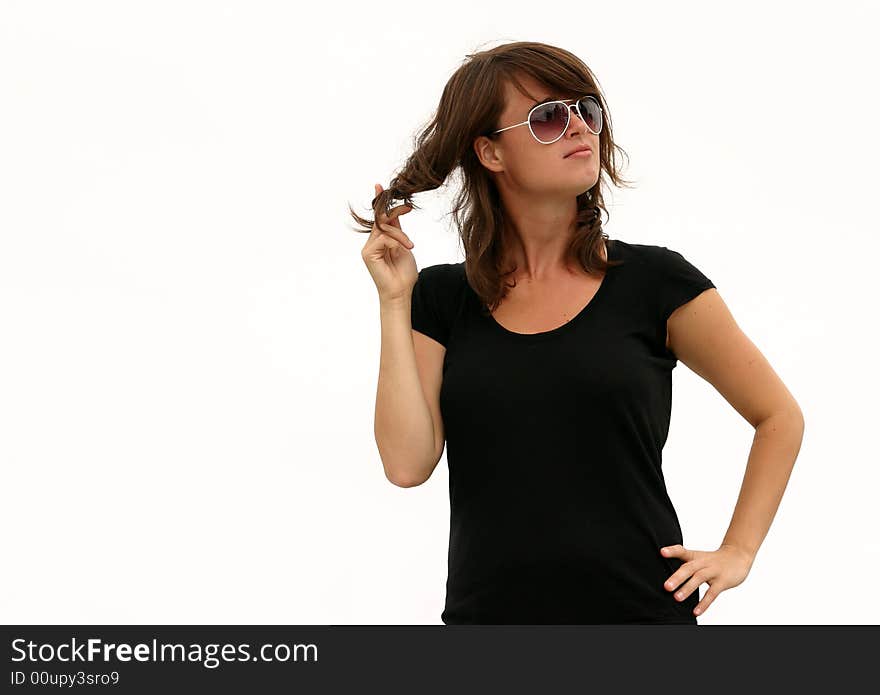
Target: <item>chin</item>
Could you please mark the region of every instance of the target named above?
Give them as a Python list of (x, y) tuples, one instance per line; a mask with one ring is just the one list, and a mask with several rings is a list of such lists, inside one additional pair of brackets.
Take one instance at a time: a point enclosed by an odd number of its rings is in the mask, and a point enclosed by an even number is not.
[(586, 193), (595, 187), (596, 183), (595, 179), (590, 181), (584, 181), (579, 183), (574, 186), (573, 191), (574, 195), (580, 196)]

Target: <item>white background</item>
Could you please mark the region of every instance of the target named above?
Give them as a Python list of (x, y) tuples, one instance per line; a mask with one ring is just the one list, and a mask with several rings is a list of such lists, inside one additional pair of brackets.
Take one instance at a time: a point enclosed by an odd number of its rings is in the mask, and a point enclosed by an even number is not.
[[(878, 62), (875, 3), (514, 3), (505, 1), (424, 3), (154, 2), (4, 2), (0, 8), (0, 475), (0, 619), (4, 623), (440, 624), (445, 588), (449, 514), (446, 461), (420, 488), (400, 489), (386, 481), (372, 434), (380, 330), (377, 292), (359, 254), (366, 237), (352, 232), (346, 204), (367, 215), (375, 181), (386, 186), (464, 55), (508, 41), (537, 40), (570, 49), (593, 68), (607, 99), (617, 141), (631, 157), (624, 174), (637, 188), (610, 192), (608, 236), (677, 249), (713, 280), (743, 329), (765, 354), (805, 411), (805, 439), (782, 505), (745, 584), (720, 594), (700, 624), (876, 623), (880, 621), (877, 444)], [(754, 432), (714, 389), (680, 363), (675, 370), (673, 419), (663, 467), (688, 548), (715, 550), (728, 527)], [(451, 191), (442, 189), (416, 199), (422, 209), (403, 217), (419, 266), (462, 260), (449, 211)]]

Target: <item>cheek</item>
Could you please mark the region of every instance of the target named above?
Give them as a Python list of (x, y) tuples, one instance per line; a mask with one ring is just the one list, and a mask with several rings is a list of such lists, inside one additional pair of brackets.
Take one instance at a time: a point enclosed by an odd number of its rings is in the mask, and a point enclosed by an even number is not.
[(546, 153), (537, 151), (533, 148), (521, 150), (515, 158), (506, 161), (508, 176), (519, 185), (530, 189), (538, 188), (550, 178), (558, 176), (558, 167)]
[(583, 161), (576, 163), (563, 159), (563, 152), (554, 147), (557, 143), (549, 145), (539, 145), (535, 141), (523, 143), (514, 157), (508, 157), (505, 163), (508, 175), (513, 182), (524, 188), (536, 190), (545, 188), (553, 189), (563, 182), (571, 180), (572, 173), (578, 168), (578, 164), (585, 169), (589, 169), (589, 164)]
[(542, 146), (543, 149), (534, 149), (522, 158), (519, 167), (521, 173), (535, 181), (546, 181), (550, 179), (563, 179), (571, 173), (571, 163), (562, 158), (562, 154), (551, 145)]

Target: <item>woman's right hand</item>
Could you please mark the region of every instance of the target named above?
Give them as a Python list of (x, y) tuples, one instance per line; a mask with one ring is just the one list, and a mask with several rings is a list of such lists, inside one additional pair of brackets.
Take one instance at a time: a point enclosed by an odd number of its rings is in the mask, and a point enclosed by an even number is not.
[[(413, 209), (405, 204), (392, 209), (387, 216), (381, 213), (377, 216), (369, 237), (362, 250), (362, 257), (376, 285), (381, 300), (393, 300), (405, 297), (410, 292), (418, 277), (418, 271), (414, 257), (410, 249), (415, 246), (401, 229), (398, 217)], [(375, 184), (374, 189), (377, 196), (382, 190), (381, 185)]]

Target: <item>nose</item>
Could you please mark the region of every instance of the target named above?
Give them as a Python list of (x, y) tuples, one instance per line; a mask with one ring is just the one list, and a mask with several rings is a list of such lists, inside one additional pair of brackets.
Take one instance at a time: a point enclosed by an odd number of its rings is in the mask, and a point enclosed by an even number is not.
[(569, 111), (569, 120), (565, 135), (568, 136), (569, 131), (578, 134), (582, 133), (588, 136), (598, 136), (579, 115), (575, 103), (567, 104)]
[(583, 132), (591, 132), (586, 126), (585, 121), (579, 116), (574, 104), (568, 104), (569, 114), (569, 119), (566, 135), (570, 131), (576, 134)]

